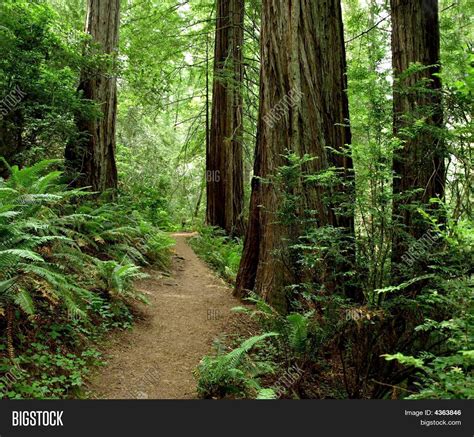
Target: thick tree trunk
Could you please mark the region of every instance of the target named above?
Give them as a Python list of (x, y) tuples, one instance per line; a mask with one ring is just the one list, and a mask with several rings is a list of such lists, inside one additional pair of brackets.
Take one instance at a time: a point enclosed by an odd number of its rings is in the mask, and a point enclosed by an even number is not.
[[(115, 159), (116, 137), (117, 86), (116, 76), (111, 75), (109, 71), (82, 71), (79, 91), (83, 91), (83, 97), (97, 103), (102, 113), (102, 117), (94, 119), (79, 117), (77, 124), (80, 132), (84, 134), (84, 138), (79, 144), (69, 145), (66, 149), (66, 159), (68, 168), (78, 186), (91, 186), (93, 190), (101, 192), (110, 189), (117, 189), (117, 172)], [(88, 10), (86, 22), (86, 32), (92, 36), (92, 43), (99, 47), (100, 53), (111, 55), (116, 55), (118, 44), (120, 13), (120, 0), (88, 0)]]
[[(250, 208), (250, 217), (240, 269), (237, 280), (235, 294), (241, 297), (254, 290), (269, 302), (282, 309), (286, 308), (285, 286), (295, 282), (292, 260), (280, 255), (286, 251), (285, 241), (298, 236), (304, 229), (292, 229), (281, 220), (280, 213), (283, 194), (273, 178), (279, 167), (287, 164), (285, 157), (289, 150), (302, 158), (306, 153), (317, 158), (303, 165), (304, 173), (316, 173), (331, 167), (340, 168), (342, 178), (352, 177), (352, 160), (344, 154), (338, 154), (350, 140), (348, 100), (345, 91), (347, 86), (344, 41), (341, 8), (339, 0), (322, 2), (311, 0), (294, 0), (290, 2), (263, 0), (261, 54), (262, 63), (261, 74), (259, 122)], [(317, 184), (306, 184), (300, 187), (298, 195), (299, 203), (295, 208), (295, 213), (308, 223), (318, 226), (328, 225), (345, 228), (351, 234), (353, 230), (353, 215), (338, 214), (337, 209), (339, 205), (326, 199), (337, 199), (338, 195), (346, 191), (346, 185), (338, 184), (329, 189)], [(315, 279), (325, 284), (325, 277)]]
[[(401, 142), (401, 147), (394, 153), (394, 198), (393, 219), (398, 228), (393, 241), (393, 259), (395, 263), (399, 262), (407, 248), (406, 237), (421, 238), (428, 229), (416, 209), (420, 204), (427, 204), (430, 198), (443, 197), (445, 184), (445, 148), (440, 134), (443, 124), (443, 117), (441, 97), (441, 82), (437, 74), (440, 70), (440, 41), (437, 0), (391, 0), (392, 32), (392, 55), (395, 78), (394, 91), (394, 132)], [(406, 72), (414, 62), (424, 67), (411, 73)], [(416, 189), (421, 189), (413, 194), (409, 192)]]
[(244, 0), (217, 0), (217, 9), (213, 95), (210, 139), (206, 154), (207, 206), (207, 223), (212, 226), (218, 226), (226, 230), (229, 235), (241, 235), (243, 231), (243, 175), (242, 152), (242, 97), (243, 61), (242, 56), (244, 13)]

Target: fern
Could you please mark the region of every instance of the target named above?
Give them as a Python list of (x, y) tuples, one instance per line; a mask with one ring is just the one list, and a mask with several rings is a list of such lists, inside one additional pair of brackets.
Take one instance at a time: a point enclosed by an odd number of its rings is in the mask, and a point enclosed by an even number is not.
[(170, 258), (171, 239), (142, 220), (139, 214), (127, 211), (128, 205), (87, 203), (85, 199), (91, 194), (83, 190), (69, 189), (61, 183), (62, 173), (58, 170), (47, 172), (51, 167), (59, 165), (60, 161), (43, 161), (31, 167), (20, 169), (16, 166), (8, 167), (11, 175), (7, 180), (0, 179), (0, 318), (7, 317), (9, 329), (9, 356), (14, 357), (13, 344), (22, 344), (14, 341), (15, 327), (23, 325), (13, 323), (15, 307), (25, 316), (31, 318), (40, 312), (45, 328), (51, 320), (53, 311), (58, 324), (65, 323), (64, 317), (73, 317), (66, 323), (78, 324), (82, 333), (88, 323), (101, 321), (106, 326), (117, 326), (113, 320), (122, 316), (128, 323), (131, 316), (125, 303), (132, 299), (145, 299), (133, 289), (133, 281), (145, 277), (138, 267), (158, 260), (160, 266), (166, 266)]
[(8, 293), (12, 288), (15, 284), (18, 278), (16, 277), (14, 277), (7, 280), (0, 281), (0, 296), (8, 294)]
[(273, 333), (266, 333), (258, 336), (254, 336), (244, 341), (241, 346), (235, 349), (223, 357), (221, 363), (223, 368), (235, 368), (240, 365), (241, 361), (246, 355), (256, 344), (269, 337), (280, 335), (272, 332)]
[(256, 399), (259, 400), (273, 400), (278, 398), (278, 396), (276, 392), (273, 389), (269, 388), (264, 388), (259, 390)]
[(139, 267), (133, 264), (120, 264), (115, 261), (102, 261), (96, 260), (96, 263), (99, 275), (103, 285), (102, 288), (110, 292), (114, 296), (132, 297), (136, 298), (138, 296), (132, 292), (132, 284), (134, 280), (146, 278), (147, 274), (141, 273)]
[(0, 266), (4, 266), (4, 263), (11, 263), (13, 259), (16, 260), (24, 259), (24, 260), (40, 262), (44, 262), (43, 258), (33, 251), (21, 249), (8, 249), (0, 251)]
[(27, 315), (32, 316), (35, 314), (35, 307), (32, 296), (31, 295), (26, 289), (19, 289), (17, 293), (15, 294), (14, 301)]
[(223, 397), (230, 394), (237, 395), (245, 395), (248, 391), (257, 392), (261, 388), (258, 380), (258, 376), (263, 373), (272, 372), (272, 368), (269, 364), (253, 362), (248, 355), (251, 349), (267, 338), (277, 336), (277, 333), (270, 332), (257, 336), (252, 337), (244, 341), (239, 347), (224, 355), (218, 355), (214, 357), (204, 357), (195, 372), (198, 377), (198, 392), (201, 397), (209, 398), (212, 397)]
[(310, 319), (314, 312), (310, 312), (306, 314), (295, 313), (288, 315), (286, 318), (288, 329), (288, 338), (289, 344), (292, 350), (297, 354), (303, 354), (307, 352), (309, 344), (309, 337), (308, 339)]

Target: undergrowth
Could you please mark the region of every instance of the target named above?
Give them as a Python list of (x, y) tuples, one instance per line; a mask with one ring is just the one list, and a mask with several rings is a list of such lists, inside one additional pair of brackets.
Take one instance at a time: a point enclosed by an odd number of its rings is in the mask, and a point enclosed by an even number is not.
[(168, 267), (172, 242), (168, 236), (147, 222), (121, 198), (111, 204), (91, 197), (91, 193), (80, 189), (71, 189), (62, 183), (62, 171), (50, 169), (61, 164), (57, 161), (44, 161), (27, 168), (10, 167), (10, 177), (5, 180), (0, 179), (0, 323), (1, 327), (0, 362), (0, 391), (3, 398), (67, 398), (77, 396), (90, 366), (100, 362), (100, 354), (93, 346), (107, 331), (131, 327), (133, 320), (130, 304), (134, 301), (145, 301), (144, 297), (134, 290), (133, 281), (144, 277), (141, 267), (152, 264), (164, 269)]
[(191, 246), (198, 256), (215, 269), (222, 278), (231, 283), (234, 283), (238, 272), (243, 246), (241, 241), (227, 237), (223, 231), (217, 228), (209, 227), (203, 227), (199, 232), (199, 234), (189, 240)]
[[(240, 345), (219, 345), (215, 355), (203, 357), (196, 372), (198, 379), (198, 392), (201, 397), (217, 399), (226, 398), (289, 399), (327, 398), (344, 399), (348, 398), (469, 399), (474, 396), (472, 339), (473, 327), (472, 316), (460, 309), (449, 319), (439, 322), (426, 318), (424, 323), (413, 327), (411, 333), (418, 348), (418, 332), (427, 338), (424, 343), (429, 350), (422, 351), (416, 356), (400, 353), (381, 353), (384, 349), (378, 342), (393, 335), (394, 327), (389, 328), (390, 324), (396, 322), (397, 314), (387, 307), (377, 310), (359, 306), (345, 304), (345, 308), (334, 311), (336, 304), (329, 299), (320, 300), (320, 305), (305, 313), (293, 312), (285, 315), (279, 313), (259, 297), (253, 296), (248, 299), (252, 307), (235, 307), (234, 311), (241, 312), (257, 321), (259, 328), (255, 334)], [(440, 311), (434, 306), (429, 309), (430, 313), (439, 317)], [(397, 342), (389, 346), (395, 350), (403, 343)], [(463, 304), (467, 304), (470, 298), (467, 294)], [(451, 311), (460, 306), (449, 305)], [(239, 356), (238, 360), (232, 360), (232, 356)]]
[[(286, 311), (273, 308), (260, 296), (250, 296), (249, 301), (253, 308), (236, 308), (258, 322), (259, 328), (251, 339), (272, 333), (258, 349), (248, 349), (234, 344), (225, 346), (239, 351), (243, 358), (231, 366), (222, 349), (214, 357), (204, 357), (198, 369), (198, 390), (203, 397), (276, 398), (429, 399), (473, 398), (474, 394), (473, 368), (474, 322), (472, 315), (473, 295), (473, 242), (472, 221), (448, 219), (441, 227), (435, 217), (420, 209), (421, 219), (426, 221), (427, 232), (437, 236), (436, 241), (426, 250), (418, 250), (415, 261), (401, 266), (403, 274), (376, 288), (367, 285), (364, 275), (364, 257), (360, 257), (349, 271), (344, 271), (349, 291), (328, 288), (316, 280), (327, 267), (337, 263), (334, 253), (339, 254), (340, 243), (331, 229), (323, 227), (316, 232), (309, 225), (304, 228), (304, 234), (287, 241), (295, 264), (305, 272), (300, 281), (282, 289), (286, 303)], [(202, 257), (221, 273), (231, 264), (228, 256), (238, 246), (208, 230), (194, 240), (194, 247)], [(268, 368), (266, 374), (251, 370)]]

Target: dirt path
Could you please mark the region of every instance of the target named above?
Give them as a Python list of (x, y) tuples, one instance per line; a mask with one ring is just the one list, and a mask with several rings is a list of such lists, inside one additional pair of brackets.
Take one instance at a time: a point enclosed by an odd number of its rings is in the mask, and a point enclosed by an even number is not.
[(143, 320), (138, 322), (133, 330), (114, 336), (108, 345), (105, 354), (108, 365), (95, 374), (90, 385), (90, 397), (104, 399), (130, 399), (134, 398), (155, 399), (185, 399), (196, 398), (196, 383), (193, 377), (193, 372), (203, 355), (211, 352), (213, 339), (229, 327), (231, 316), (231, 309), (240, 303), (232, 296), (230, 288), (210, 270), (208, 266), (197, 257), (186, 242), (188, 234), (175, 234), (176, 244), (171, 277), (163, 277), (157, 272), (147, 279), (138, 283), (137, 288), (148, 296), (150, 304), (142, 307), (145, 315)]

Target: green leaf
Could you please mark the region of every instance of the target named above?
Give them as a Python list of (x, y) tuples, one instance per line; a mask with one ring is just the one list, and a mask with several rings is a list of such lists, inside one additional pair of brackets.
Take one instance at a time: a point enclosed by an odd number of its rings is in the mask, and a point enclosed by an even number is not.
[(388, 354), (386, 354), (380, 355), (383, 357), (388, 361), (396, 360), (402, 364), (405, 365), (409, 366), (413, 366), (417, 368), (424, 369), (424, 362), (422, 359), (418, 359), (412, 356), (406, 356), (400, 353), (397, 353), (392, 355)]
[(14, 301), (26, 314), (30, 315), (30, 316), (35, 314), (35, 308), (32, 297), (31, 296), (25, 289), (20, 289), (16, 294), (14, 300)]

